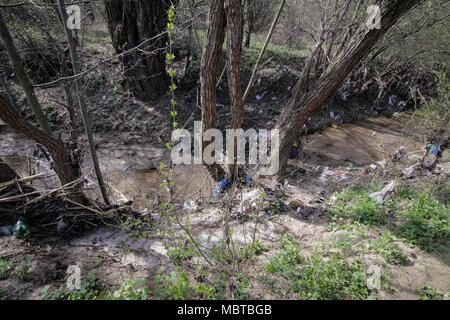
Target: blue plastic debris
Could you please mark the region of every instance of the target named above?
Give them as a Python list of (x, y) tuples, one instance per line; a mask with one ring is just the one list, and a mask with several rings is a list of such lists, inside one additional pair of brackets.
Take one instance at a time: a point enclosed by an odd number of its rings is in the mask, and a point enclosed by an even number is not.
[(223, 191), (227, 185), (231, 183), (231, 178), (228, 177), (228, 181), (226, 176), (225, 178), (223, 178), (219, 186), (215, 189), (214, 193), (214, 197), (217, 197), (221, 191)]
[(298, 154), (298, 148), (297, 144), (295, 144), (291, 147), (289, 159), (296, 159)]
[(439, 151), (440, 151), (440, 143), (438, 143), (435, 145), (431, 144), (429, 145), (431, 153), (436, 156), (437, 156)]
[(0, 229), (0, 236), (3, 235), (11, 235), (13, 231), (11, 230), (13, 230), (13, 226), (1, 226)]

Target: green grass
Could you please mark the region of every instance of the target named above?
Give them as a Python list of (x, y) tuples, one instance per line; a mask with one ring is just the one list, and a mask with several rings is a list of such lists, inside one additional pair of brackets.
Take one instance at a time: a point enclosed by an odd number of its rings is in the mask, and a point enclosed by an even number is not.
[[(341, 192), (336, 194), (337, 201), (327, 212), (332, 221), (329, 225), (334, 228), (342, 228), (353, 223), (360, 223), (369, 226), (387, 226), (387, 213), (389, 213), (393, 220), (388, 227), (397, 236), (409, 243), (417, 246), (426, 251), (432, 251), (446, 244), (450, 238), (450, 208), (448, 204), (444, 204), (438, 201), (429, 191), (423, 190), (420, 192), (411, 190), (409, 187), (402, 187), (398, 188), (393, 196), (386, 200), (384, 204), (377, 204), (375, 200), (370, 198), (369, 194), (380, 187), (370, 186), (369, 187), (349, 188)], [(395, 252), (395, 248), (391, 248), (391, 252)], [(393, 260), (402, 259), (400, 256)]]
[[(332, 252), (324, 248), (316, 248), (311, 255), (305, 257), (300, 254), (300, 246), (289, 235), (285, 234), (281, 240), (281, 252), (273, 257), (266, 266), (266, 270), (270, 273), (280, 276), (287, 281), (287, 287), (281, 289), (291, 293), (296, 294), (299, 299), (315, 299), (325, 300), (348, 299), (367, 299), (370, 294), (366, 281), (365, 270), (365, 265), (363, 261), (359, 259), (347, 260), (340, 252)], [(274, 288), (272, 283), (271, 289), (276, 292), (281, 290), (278, 288)]]
[(384, 213), (384, 209), (382, 205), (376, 203), (376, 201), (368, 196), (377, 188), (373, 186), (370, 188), (366, 187), (354, 188), (347, 188), (335, 195), (337, 199), (336, 203), (327, 212), (327, 213), (333, 221), (338, 222), (347, 221), (360, 223), (370, 225), (382, 225), (386, 224), (386, 219)]
[(403, 221), (396, 231), (397, 234), (411, 243), (427, 251), (431, 251), (444, 244), (450, 239), (450, 207), (441, 203), (432, 196), (426, 193), (422, 193), (414, 196), (406, 209), (398, 211)]
[(422, 301), (423, 300), (449, 300), (449, 293), (445, 294), (438, 290), (432, 287), (428, 284), (425, 283), (421, 284), (420, 289), (416, 291), (416, 293)]

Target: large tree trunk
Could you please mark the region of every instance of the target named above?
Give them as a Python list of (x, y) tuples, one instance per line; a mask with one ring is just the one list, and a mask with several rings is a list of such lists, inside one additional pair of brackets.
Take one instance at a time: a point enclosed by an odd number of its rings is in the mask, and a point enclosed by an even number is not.
[(2, 15), (0, 11), (0, 38), (3, 40), (6, 50), (11, 61), (12, 67), (17, 78), (21, 84), (23, 88), (26, 95), (28, 101), (37, 120), (43, 131), (50, 135), (52, 134), (46, 116), (45, 116), (37, 99), (31, 82), (26, 73), (20, 56)]
[[(165, 32), (167, 27), (167, 12), (172, 2), (168, 0), (147, 1), (149, 0), (104, 0), (105, 5), (108, 27), (116, 53), (120, 54), (126, 52), (121, 58), (128, 87), (138, 96), (144, 99), (153, 99), (159, 97), (167, 91), (169, 84), (169, 78), (166, 71), (165, 54), (166, 45), (168, 38)], [(139, 47), (137, 50), (130, 50)]]
[(326, 100), (341, 84), (347, 77), (359, 62), (363, 60), (369, 53), (378, 40), (383, 37), (386, 33), (397, 21), (400, 17), (417, 4), (421, 0), (380, 0), (376, 3), (381, 7), (381, 29), (376, 29), (368, 30), (367, 26), (364, 24), (356, 31), (336, 58), (330, 62), (327, 68), (315, 83), (309, 86), (312, 90), (305, 89), (303, 78), (300, 79), (293, 91), (293, 95), (283, 111), (275, 127), (280, 130), (280, 149), (279, 153), (280, 161), (280, 168), (277, 178), (281, 178), (288, 160), (290, 149), (294, 142), (297, 141), (302, 127), (310, 116), (318, 109), (319, 109)]
[[(243, 113), (243, 100), (241, 86), (240, 68), (241, 64), (242, 36), (242, 6), (240, 0), (225, 0), (225, 7), (227, 19), (227, 45), (228, 67), (228, 77), (229, 91), (232, 108), (232, 118), (231, 129), (240, 129), (242, 125)], [(229, 165), (228, 170), (232, 175), (237, 174), (237, 137), (235, 137), (233, 142), (234, 146), (234, 158), (232, 159), (233, 163)]]
[[(202, 114), (202, 128), (203, 132), (211, 128), (215, 128), (216, 120), (216, 103), (217, 79), (219, 68), (220, 57), (225, 36), (226, 16), (224, 6), (224, 0), (211, 0), (208, 19), (208, 27), (202, 55), (200, 76), (201, 86), (200, 94), (201, 98)], [(219, 178), (223, 175), (224, 171), (218, 164), (206, 166), (214, 178)], [(204, 149), (211, 143), (209, 142), (202, 142), (202, 155)]]
[(7, 103), (3, 96), (0, 95), (0, 119), (12, 128), (20, 132), (26, 136), (47, 148), (53, 158), (54, 164), (54, 169), (63, 185), (67, 184), (76, 180), (81, 176), (81, 170), (78, 162), (70, 156), (65, 147), (64, 143), (59, 139), (54, 138), (26, 122), (26, 121), (19, 117), (17, 113), (13, 111)]
[(17, 174), (0, 158), (0, 183), (9, 181), (19, 178)]

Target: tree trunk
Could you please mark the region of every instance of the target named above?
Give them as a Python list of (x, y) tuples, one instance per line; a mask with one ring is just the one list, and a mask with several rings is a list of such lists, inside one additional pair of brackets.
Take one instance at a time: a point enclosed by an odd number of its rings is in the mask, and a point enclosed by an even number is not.
[(305, 90), (303, 78), (301, 78), (294, 88), (292, 97), (284, 109), (275, 127), (280, 130), (280, 149), (279, 153), (280, 161), (280, 167), (277, 178), (281, 178), (288, 160), (290, 149), (294, 142), (297, 141), (302, 127), (313, 113), (320, 108), (326, 100), (339, 86), (347, 77), (358, 63), (364, 59), (369, 53), (378, 40), (383, 37), (390, 28), (396, 23), (398, 19), (419, 2), (419, 0), (379, 0), (376, 4), (380, 5), (381, 13), (381, 29), (376, 29), (368, 30), (367, 26), (364, 24), (357, 30), (347, 43), (339, 55), (332, 61), (314, 84), (310, 86), (311, 90)]
[[(211, 128), (215, 128), (216, 118), (216, 87), (219, 68), (220, 57), (225, 36), (226, 19), (224, 5), (224, 0), (211, 0), (208, 19), (208, 27), (202, 55), (200, 76), (201, 88), (200, 92), (202, 111), (202, 128), (203, 132)], [(215, 165), (208, 165), (207, 167), (212, 176), (217, 179), (224, 175), (224, 170), (217, 164)], [(202, 155), (204, 149), (211, 143), (202, 141)]]
[(21, 84), (23, 88), (26, 95), (28, 101), (37, 120), (39, 124), (42, 129), (46, 134), (51, 135), (52, 133), (46, 117), (43, 112), (34, 92), (33, 86), (25, 71), (21, 58), (15, 45), (1, 12), (0, 13), (0, 36), (4, 43), (7, 52), (12, 64), (13, 70), (17, 78)]
[(64, 185), (74, 181), (81, 176), (81, 170), (78, 162), (73, 160), (67, 151), (63, 142), (59, 139), (54, 138), (28, 123), (17, 115), (17, 113), (13, 111), (7, 103), (3, 96), (0, 95), (0, 119), (12, 128), (20, 132), (30, 139), (33, 140), (47, 148), (53, 158), (54, 164), (54, 169), (60, 180), (62, 185)]
[(5, 182), (6, 182), (19, 178), (19, 177), (0, 157), (0, 183)]
[[(243, 100), (241, 86), (240, 68), (241, 64), (242, 36), (242, 6), (240, 0), (225, 0), (225, 7), (227, 19), (227, 46), (228, 68), (228, 77), (229, 91), (232, 108), (232, 118), (231, 129), (239, 129), (242, 127), (243, 111)], [(237, 137), (235, 137), (233, 142), (234, 146), (234, 156), (232, 160), (233, 163), (228, 166), (229, 173), (232, 175), (237, 175)]]
[[(165, 50), (168, 39), (166, 32), (168, 19), (167, 12), (172, 2), (168, 0), (149, 1), (147, 0), (104, 0), (105, 5), (108, 27), (115, 50), (117, 54), (127, 52), (121, 59), (128, 87), (138, 96), (144, 99), (152, 99), (157, 98), (162, 95), (167, 91), (169, 84), (169, 78), (166, 71)], [(139, 50), (128, 51), (139, 46)]]
[(252, 1), (254, 0), (246, 0), (245, 3), (245, 23), (247, 27), (245, 31), (244, 47), (249, 49), (250, 45), (251, 39), (251, 34), (253, 31), (253, 14), (251, 9), (252, 7)]
[[(106, 188), (96, 152), (91, 126), (85, 101), (84, 96), (81, 95), (79, 91), (82, 86), (81, 78), (77, 78), (75, 85), (77, 95), (85, 130), (87, 136), (90, 152), (93, 162), (94, 169), (104, 201), (108, 206), (110, 203)], [(75, 45), (74, 39), (71, 31), (67, 27), (68, 16), (65, 8), (64, 0), (58, 0), (60, 12), (63, 22), (63, 24), (68, 42), (73, 66), (73, 71), (75, 75), (79, 74), (81, 69), (79, 60)]]

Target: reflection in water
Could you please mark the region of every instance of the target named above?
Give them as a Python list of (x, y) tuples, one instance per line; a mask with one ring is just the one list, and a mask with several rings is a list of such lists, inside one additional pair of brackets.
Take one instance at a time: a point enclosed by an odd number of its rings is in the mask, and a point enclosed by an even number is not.
[[(306, 150), (319, 153), (331, 158), (365, 164), (372, 163), (385, 158), (397, 150), (400, 146), (404, 146), (407, 153), (421, 150), (423, 146), (418, 137), (419, 133), (405, 129), (405, 123), (411, 118), (411, 114), (403, 113), (396, 118), (370, 118), (352, 123), (325, 129), (323, 133), (312, 134), (306, 137)], [(105, 171), (105, 177), (115, 201), (134, 200), (133, 208), (139, 210), (150, 209), (168, 197), (168, 191), (164, 183), (168, 170), (161, 172), (155, 169), (149, 170), (137, 170), (113, 171), (104, 169), (113, 167), (119, 159), (108, 159), (102, 158), (101, 164)], [(204, 167), (196, 165), (182, 165), (175, 167), (174, 180), (174, 194), (177, 200), (181, 202), (198, 198), (211, 198), (216, 185)], [(51, 172), (48, 162), (31, 157), (2, 155), (3, 151), (11, 150), (11, 141), (0, 140), (0, 156), (19, 174), (26, 176), (42, 172)], [(91, 198), (100, 200), (98, 189), (95, 183), (96, 179), (87, 165), (83, 171), (88, 176), (87, 193)], [(54, 176), (49, 179), (33, 182), (44, 187), (53, 187), (58, 185), (58, 179)], [(127, 164), (133, 162), (137, 156), (122, 161)]]
[[(167, 198), (169, 194), (168, 188), (164, 182), (168, 174), (170, 174), (169, 170), (135, 170), (125, 172), (121, 171), (109, 172), (106, 175), (108, 183), (112, 186), (113, 192), (119, 199), (123, 196), (129, 200), (134, 200), (133, 208), (140, 210), (149, 209), (158, 205), (158, 201)], [(198, 198), (208, 198), (212, 196), (215, 186), (214, 182), (205, 168), (199, 165), (181, 165), (175, 167), (175, 171), (173, 177), (174, 183), (174, 196), (182, 203), (187, 200), (192, 200)]]

